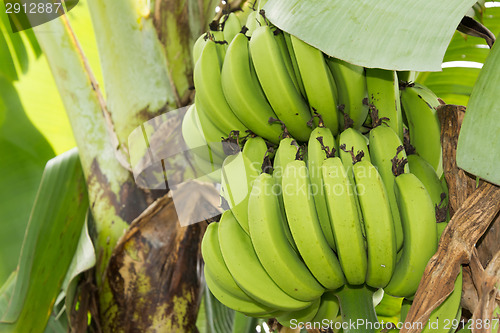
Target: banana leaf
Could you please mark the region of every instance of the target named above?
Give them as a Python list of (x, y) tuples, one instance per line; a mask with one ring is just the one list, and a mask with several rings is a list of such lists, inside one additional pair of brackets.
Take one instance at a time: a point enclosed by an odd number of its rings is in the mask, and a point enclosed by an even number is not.
[(500, 95), (500, 47), (497, 41), (493, 46), (479, 75), (471, 94), (459, 137), (457, 149), (457, 165), (461, 168), (488, 181), (500, 186), (500, 156), (499, 152), (500, 132), (500, 105), (497, 100)]
[(49, 319), (55, 301), (74, 255), (85, 219), (88, 208), (88, 199), (84, 177), (77, 150), (73, 149), (49, 161), (46, 166), (32, 210), (19, 260), (16, 279), (13, 286), (9, 286), (8, 291), (11, 295), (6, 309), (0, 315), (0, 332), (40, 332), (44, 330)]
[(4, 282), (10, 274), (16, 267), (30, 211), (29, 207), (32, 206), (46, 162), (55, 155), (51, 146), (30, 121), (26, 115), (21, 101), (15, 88), (10, 81), (0, 74), (0, 199), (0, 212), (2, 212), (0, 221), (0, 284)]
[(401, 70), (430, 71), (439, 71), (447, 47), (457, 26), (463, 17), (477, 0), (438, 1), (434, 0), (406, 1), (392, 0), (327, 0), (323, 1), (311, 0), (269, 0), (264, 7), (266, 16), (270, 21), (281, 29), (295, 35), (329, 55), (361, 66)]
[[(457, 31), (454, 35), (445, 53), (443, 66), (444, 68), (442, 72), (427, 72), (419, 74), (416, 81), (425, 85), (431, 89), (448, 104), (463, 105), (467, 105), (472, 89), (476, 81), (483, 63), (484, 63), (490, 51), (484, 39), (476, 37), (464, 35)], [(500, 7), (488, 7), (475, 16), (475, 19), (482, 22), (493, 34), (498, 35), (500, 32)]]

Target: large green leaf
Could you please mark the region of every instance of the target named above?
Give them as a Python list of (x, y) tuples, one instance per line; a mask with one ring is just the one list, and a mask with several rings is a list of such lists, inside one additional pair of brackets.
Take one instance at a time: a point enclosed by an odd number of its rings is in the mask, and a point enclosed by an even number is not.
[(494, 45), (478, 77), (477, 82), (472, 91), (470, 99), (464, 119), (459, 138), (457, 150), (457, 165), (461, 168), (490, 182), (500, 186), (500, 155), (498, 150), (500, 139), (500, 105), (497, 100), (500, 95), (500, 46), (498, 40)]
[(0, 75), (0, 115), (4, 115), (4, 122), (0, 121), (0, 211), (2, 215), (0, 226), (0, 283), (2, 283), (16, 267), (31, 207), (37, 191), (44, 167), (47, 161), (54, 156), (53, 150), (45, 139), (27, 118), (16, 90), (9, 80)]
[(47, 324), (53, 306), (74, 255), (85, 219), (88, 206), (88, 199), (84, 177), (77, 150), (74, 149), (51, 160), (47, 163), (31, 214), (18, 265), (17, 277), (7, 310), (1, 314), (1, 323), (0, 330), (8, 332), (41, 332)]
[(264, 7), (268, 19), (281, 29), (295, 35), (329, 55), (366, 67), (376, 67), (388, 69), (426, 71), (439, 71), (447, 46), (463, 16), (474, 4), (477, 0), (461, 0), (447, 1), (425, 0), (416, 1), (382, 0), (269, 0)]
[[(476, 37), (468, 36), (456, 31), (446, 51), (443, 67), (445, 67), (442, 72), (422, 73), (418, 76), (417, 81), (429, 87), (448, 104), (467, 105), (468, 100), (479, 73), (481, 67), (489, 53), (489, 48), (484, 39)], [(476, 16), (476, 19), (481, 21), (490, 31), (496, 35), (500, 32), (500, 7), (491, 7), (483, 9), (482, 16)]]

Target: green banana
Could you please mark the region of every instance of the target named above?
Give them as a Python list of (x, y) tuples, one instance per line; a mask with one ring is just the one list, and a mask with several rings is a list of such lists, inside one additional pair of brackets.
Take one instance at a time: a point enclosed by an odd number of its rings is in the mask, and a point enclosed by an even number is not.
[(311, 117), (308, 107), (300, 94), (296, 89), (283, 61), (279, 47), (269, 26), (265, 25), (256, 29), (253, 33), (249, 43), (251, 56), (260, 83), (269, 102), (277, 116), (285, 125), (291, 135), (298, 140), (302, 141), (306, 141), (309, 137), (311, 130), (307, 124)]
[(436, 109), (440, 104), (439, 100), (435, 94), (429, 89), (421, 84), (416, 83), (406, 86), (401, 92), (401, 103), (408, 122), (410, 137), (410, 142), (415, 148), (417, 153), (431, 164), (439, 177), (441, 177), (443, 171), (442, 166), (441, 128)]
[(455, 281), (454, 288), (452, 292), (431, 314), (429, 320), (421, 332), (426, 333), (447, 333), (450, 328), (445, 325), (447, 324), (456, 317), (457, 313), (460, 309), (460, 304), (462, 293), (462, 270), (461, 270)]
[[(275, 38), (280, 49), (282, 58), (286, 67), (288, 73), (289, 73), (292, 80), (297, 91), (301, 92), (304, 89), (302, 81), (301, 82), (302, 86), (300, 86), (296, 74), (290, 53), (288, 49), (287, 42), (284, 35), (288, 35), (288, 38), (290, 38), (290, 35), (283, 31), (276, 29), (274, 33), (275, 34)], [(294, 57), (295, 64), (297, 65)]]
[(261, 263), (271, 277), (280, 288), (289, 295), (297, 299), (305, 301), (312, 301), (320, 297), (324, 289), (311, 274), (307, 267), (288, 242), (284, 228), (285, 220), (279, 205), (278, 199), (274, 192), (275, 181), (271, 175), (262, 172), (254, 182), (248, 202), (248, 223), (253, 246)]
[(397, 73), (393, 71), (375, 68), (366, 68), (366, 79), (369, 102), (378, 110), (378, 118), (388, 118), (387, 122), (389, 125), (399, 137), (402, 142), (403, 138), (403, 127), (398, 78), (397, 77)]
[(353, 170), (356, 186), (356, 191), (363, 216), (365, 232), (367, 243), (368, 254), (366, 284), (375, 288), (383, 288), (388, 284), (393, 274), (396, 258), (396, 238), (391, 211), (388, 200), (387, 193), (380, 175), (375, 167), (370, 162), (362, 160), (353, 165)]
[(230, 44), (235, 36), (240, 33), (242, 27), (239, 19), (234, 12), (232, 12), (230, 13), (224, 17), (223, 26), (222, 25), (223, 29), (224, 38), (228, 44)]
[[(363, 67), (355, 65), (349, 63), (333, 57), (327, 57), (326, 62), (336, 82), (338, 91), (338, 103), (343, 106), (343, 112), (349, 116), (353, 122), (352, 128), (356, 129), (360, 129), (368, 115), (369, 107), (362, 101), (368, 96), (367, 92), (365, 72)], [(345, 128), (344, 117), (340, 116), (340, 127), (341, 129)]]
[(319, 224), (312, 196), (307, 168), (304, 161), (297, 160), (287, 164), (282, 179), (283, 200), (288, 221), (293, 238), (302, 257), (309, 269), (319, 282), (326, 288), (332, 290), (336, 289), (343, 285), (345, 281), (340, 265), (333, 251), (329, 246)]
[(295, 77), (296, 85), (297, 88), (298, 86), (298, 90), (303, 97), (306, 98), (306, 94), (304, 85), (302, 79), (300, 75), (300, 72), (293, 47), (291, 39), (291, 35), (288, 33), (283, 31), (283, 35), (288, 52), (289, 57), (292, 65), (293, 71), (290, 71), (290, 76)]
[(323, 182), (321, 168), (325, 159), (327, 159), (327, 152), (323, 149), (329, 149), (332, 153), (336, 152), (335, 141), (334, 137), (330, 129), (326, 127), (321, 127), (324, 124), (320, 123), (320, 127), (317, 127), (312, 131), (309, 139), (307, 153), (307, 164), (309, 175), (309, 177), (313, 192), (313, 197), (319, 222), (324, 235), (331, 248), (335, 250), (335, 239), (333, 233), (327, 208), (326, 195), (323, 186)]
[(298, 146), (294, 138), (285, 138), (281, 140), (275, 155), (273, 163), (273, 177), (275, 181), (275, 189), (274, 193), (276, 193), (283, 216), (285, 216), (284, 227), (285, 233), (288, 240), (293, 249), (298, 253), (298, 250), (296, 245), (291, 234), (289, 226), (286, 220), (286, 215), (284, 207), (282, 192), (282, 178), (286, 165), (290, 162), (295, 160), (298, 150)]
[(273, 309), (265, 306), (253, 300), (247, 296), (242, 292), (245, 296), (241, 298), (227, 292), (224, 285), (218, 282), (214, 277), (212, 272), (205, 267), (204, 272), (205, 280), (210, 291), (221, 303), (230, 308), (237, 311), (242, 312), (250, 316), (259, 317), (273, 312)]
[(219, 223), (210, 223), (207, 228), (201, 243), (201, 248), (202, 254), (205, 264), (204, 270), (207, 283), (209, 288), (217, 299), (230, 308), (247, 313), (251, 313), (255, 315), (267, 313), (273, 311), (273, 309), (260, 304), (251, 298), (236, 284), (225, 263), (220, 249), (218, 231), (219, 227)]
[(205, 44), (209, 37), (207, 33), (204, 33), (198, 37), (193, 46), (192, 53), (193, 65), (196, 65), (197, 62), (205, 45)]
[(228, 205), (238, 222), (245, 231), (249, 234), (248, 223), (248, 200), (253, 183), (260, 174), (262, 169), (262, 164), (267, 150), (267, 146), (264, 140), (258, 137), (248, 139), (241, 153), (227, 157), (222, 165), (221, 188), (221, 195), (226, 201)]
[[(362, 159), (366, 161), (371, 162), (371, 158), (367, 144), (367, 138), (357, 130), (352, 128), (349, 128), (345, 130), (338, 136), (339, 154), (340, 157), (345, 170), (349, 178), (350, 183), (354, 185), (354, 180), (352, 170), (354, 161), (350, 151), (356, 156), (361, 152), (363, 152), (363, 156)], [(345, 147), (343, 149), (339, 147)]]
[(200, 169), (199, 171), (205, 174), (218, 170), (219, 170), (223, 160), (220, 156), (215, 153), (207, 142), (200, 127), (200, 124), (196, 109), (193, 103), (186, 112), (182, 122), (182, 128), (181, 128), (184, 140), (189, 149), (194, 162)]
[(226, 98), (227, 102), (236, 116), (254, 133), (274, 143), (278, 143), (282, 131), (280, 123), (269, 123), (269, 118), (278, 118), (269, 104), (263, 92), (252, 65), (249, 55), (248, 44), (248, 40), (246, 36), (240, 33), (232, 41), (227, 51), (221, 74), (221, 82), (223, 91)]
[(257, 20), (257, 15), (261, 16), (259, 15), (257, 11), (251, 11), (248, 16), (245, 25), (247, 29), (247, 30), (245, 33), (246, 36), (251, 37), (256, 28), (260, 25), (259, 24)]
[(447, 209), (448, 203), (448, 197), (441, 181), (432, 166), (423, 158), (417, 155), (409, 155), (407, 158), (409, 167), (411, 173), (416, 175), (418, 179), (422, 182), (429, 194), (434, 207), (435, 207), (438, 216), (441, 220), (437, 222), (445, 222), (449, 216), (449, 213)]
[[(295, 56), (310, 108), (321, 116), (323, 122), (325, 127), (329, 128), (334, 136), (338, 134), (339, 130), (339, 118), (337, 108), (338, 95), (337, 86), (333, 77), (327, 66), (322, 52), (318, 49), (308, 44), (296, 37), (292, 35), (291, 40)], [(315, 118), (315, 124), (318, 125), (318, 120)]]
[(435, 212), (432, 202), (427, 191), (422, 183), (414, 174), (409, 173), (397, 176), (395, 180), (394, 189), (403, 227), (404, 239), (401, 259), (397, 264), (390, 282), (384, 289), (390, 295), (402, 297), (410, 297), (415, 293), (428, 261), (437, 250), (437, 234)]
[[(399, 160), (406, 160), (406, 154), (403, 148), (403, 145), (397, 134), (391, 128), (383, 124), (372, 129), (369, 134), (369, 145), (370, 155), (373, 165), (377, 167), (386, 188), (395, 228), (397, 247), (398, 251), (402, 247), (403, 243), (403, 234), (401, 220), (393, 189), (395, 176), (393, 171), (396, 166), (396, 161), (393, 160), (396, 155)], [(409, 172), (408, 164), (397, 164), (403, 167), (405, 173)]]
[(222, 146), (222, 139), (228, 136), (229, 132), (227, 135), (221, 130), (206, 116), (206, 112), (202, 105), (195, 95), (195, 103), (194, 112), (197, 124), (208, 146), (212, 153), (209, 160), (211, 162), (220, 165), (226, 156)]
[(221, 66), (223, 62), (225, 57), (226, 51), (228, 45), (227, 42), (224, 37), (224, 32), (221, 30), (217, 30), (215, 31), (211, 31), (212, 36), (212, 40), (215, 44), (219, 62)]
[(320, 323), (330, 325), (331, 321), (335, 321), (338, 315), (340, 309), (338, 300), (334, 292), (325, 292), (321, 298), (321, 303), (319, 308), (315, 316), (310, 322), (316, 323)]
[(196, 101), (197, 107), (202, 106), (205, 111), (206, 116), (214, 123), (222, 129), (224, 133), (228, 133), (234, 130), (240, 131), (240, 133), (244, 133), (248, 129), (233, 113), (224, 96), (221, 84), (221, 72), (220, 74), (221, 65), (217, 57), (217, 50), (215, 42), (208, 40), (205, 44), (199, 59), (194, 68), (194, 81), (196, 89)]
[(267, 273), (257, 257), (250, 238), (240, 226), (231, 211), (227, 211), (222, 214), (219, 227), (220, 248), (227, 267), (240, 288), (252, 298), (266, 306), (279, 310), (286, 311), (296, 311), (308, 307), (312, 303), (295, 299), (288, 295), (279, 288)]
[[(346, 128), (338, 137), (339, 153), (342, 163), (347, 174), (350, 188), (352, 193), (355, 193), (355, 185), (354, 176), (352, 171), (353, 163), (354, 163), (352, 153), (355, 157), (362, 152), (363, 160), (367, 161), (371, 161), (367, 144), (368, 140), (364, 135), (357, 130), (352, 128)], [(365, 238), (364, 231), (364, 226), (363, 215), (360, 208), (358, 200), (356, 196), (355, 200), (358, 213), (358, 217), (362, 226), (363, 237)], [(361, 155), (357, 156), (361, 158)]]
[(304, 322), (309, 322), (314, 318), (318, 311), (321, 303), (321, 298), (317, 298), (310, 306), (304, 309), (292, 312), (289, 312), (277, 317), (276, 318), (280, 324), (286, 327), (290, 327), (295, 325), (299, 322), (306, 323)]
[(438, 244), (441, 237), (449, 222), (440, 222), (442, 223), (437, 223), (437, 238)]
[(327, 212), (329, 213), (336, 244), (338, 257), (347, 282), (354, 285), (364, 283), (367, 270), (367, 259), (362, 230), (362, 226), (359, 219), (356, 201), (356, 197), (350, 186), (347, 174), (339, 157), (327, 158), (322, 165), (323, 180), (325, 195), (327, 202)]

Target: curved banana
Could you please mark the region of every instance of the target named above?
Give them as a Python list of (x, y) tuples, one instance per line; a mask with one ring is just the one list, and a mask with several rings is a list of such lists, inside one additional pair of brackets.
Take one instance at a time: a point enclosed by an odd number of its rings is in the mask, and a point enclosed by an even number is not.
[(251, 63), (248, 47), (248, 40), (246, 36), (240, 33), (232, 41), (227, 51), (225, 61), (222, 68), (221, 77), (222, 88), (227, 101), (234, 113), (241, 121), (246, 126), (254, 133), (274, 143), (278, 143), (282, 132), (281, 125), (277, 122), (270, 124), (268, 119), (277, 117), (267, 100), (261, 87)]
[(309, 322), (314, 318), (318, 311), (321, 303), (321, 298), (317, 298), (310, 306), (304, 309), (292, 312), (289, 312), (276, 317), (276, 318), (280, 324), (286, 327), (290, 327), (295, 325), (300, 322), (302, 323)]
[(275, 155), (273, 163), (273, 176), (275, 183), (274, 193), (276, 193), (282, 213), (285, 218), (284, 223), (284, 228), (286, 236), (290, 244), (294, 250), (298, 253), (297, 247), (292, 237), (288, 223), (286, 219), (286, 215), (284, 207), (282, 192), (282, 178), (286, 165), (290, 162), (295, 161), (298, 150), (298, 146), (296, 141), (292, 138), (286, 138), (281, 140)]
[(247, 29), (246, 33), (244, 34), (250, 38), (255, 30), (259, 25), (257, 17), (258, 14), (260, 16), (257, 11), (251, 11), (248, 16), (246, 21), (245, 26)]
[(338, 300), (334, 292), (325, 292), (321, 298), (321, 303), (319, 308), (315, 316), (310, 322), (316, 323), (320, 323), (324, 324), (325, 322), (329, 323), (336, 320), (340, 309)]
[(396, 258), (396, 238), (391, 211), (388, 200), (387, 193), (380, 175), (375, 167), (370, 162), (362, 160), (353, 165), (353, 170), (356, 186), (356, 191), (363, 216), (368, 252), (366, 284), (375, 288), (383, 288), (388, 284), (393, 274)]
[(336, 244), (338, 257), (347, 282), (354, 285), (365, 283), (367, 268), (367, 259), (362, 230), (362, 226), (359, 219), (355, 194), (350, 186), (347, 174), (339, 157), (327, 158), (322, 165), (323, 180), (325, 195), (327, 202), (327, 212), (329, 213)]
[(207, 117), (207, 113), (202, 103), (199, 102), (197, 96), (195, 96), (195, 109), (196, 120), (198, 127), (201, 131), (206, 142), (206, 143), (213, 153), (210, 157), (210, 161), (216, 163), (221, 164), (226, 155), (223, 149), (222, 140), (226, 137), (228, 137), (229, 133), (225, 133), (217, 126)]
[(193, 65), (196, 65), (197, 61), (198, 61), (202, 51), (208, 38), (209, 38), (207, 33), (202, 33), (195, 42), (193, 46), (192, 53)]
[(245, 313), (248, 315), (258, 317), (272, 313), (274, 309), (271, 308), (258, 303), (247, 296), (241, 291), (245, 297), (238, 297), (232, 294), (227, 292), (224, 284), (222, 284), (215, 279), (212, 272), (205, 267), (204, 272), (205, 280), (208, 287), (210, 291), (221, 303), (230, 308), (237, 311)]
[(422, 183), (414, 174), (409, 173), (400, 175), (395, 179), (395, 185), (394, 189), (403, 227), (404, 239), (401, 259), (397, 264), (390, 282), (384, 289), (389, 294), (393, 296), (406, 297), (412, 296), (416, 291), (426, 265), (428, 261), (437, 250), (437, 234), (435, 212), (432, 202), (427, 191)]
[[(370, 153), (367, 145), (368, 141), (366, 137), (361, 133), (357, 130), (353, 128), (348, 128), (342, 132), (338, 137), (339, 155), (342, 161), (342, 163), (351, 183), (354, 184), (354, 180), (352, 172), (352, 168), (354, 163), (350, 150), (355, 156), (361, 153), (362, 151), (363, 155), (362, 159), (366, 161), (371, 162)], [(340, 148), (342, 145), (344, 149)]]
[(220, 248), (227, 267), (240, 288), (252, 298), (266, 306), (279, 310), (288, 311), (296, 311), (310, 306), (311, 302), (300, 301), (289, 296), (278, 287), (265, 270), (258, 258), (252, 245), (251, 239), (240, 226), (234, 217), (231, 211), (225, 211), (221, 217), (219, 229)]
[(396, 71), (374, 68), (366, 68), (366, 79), (369, 102), (378, 109), (378, 118), (388, 118), (387, 122), (389, 125), (399, 137), (402, 142), (403, 138), (403, 125), (401, 107), (400, 101), (399, 84)]
[[(337, 109), (338, 95), (336, 82), (326, 64), (323, 53), (318, 49), (308, 44), (296, 37), (292, 35), (291, 38), (295, 56), (310, 108), (321, 115), (324, 125), (331, 130), (333, 135), (337, 135), (339, 131), (339, 117)], [(317, 119), (315, 119), (315, 124), (318, 125)]]
[[(290, 39), (290, 35), (287, 33), (278, 29), (274, 31), (276, 41), (280, 49), (282, 58), (289, 74), (292, 80), (297, 91), (301, 92), (304, 88), (303, 85), (299, 87), (299, 83), (296, 75), (298, 72), (296, 73), (292, 62), (292, 58), (290, 55), (285, 37), (286, 34)], [(297, 65), (294, 57), (295, 65)], [(301, 83), (302, 85), (302, 80)]]
[[(326, 62), (336, 82), (338, 91), (338, 101), (339, 105), (343, 105), (343, 111), (353, 120), (353, 129), (360, 129), (368, 115), (369, 107), (362, 101), (368, 96), (366, 84), (365, 70), (363, 67), (355, 65), (349, 63), (333, 57), (327, 57)], [(340, 115), (340, 126), (341, 130), (345, 128), (344, 117)]]
[[(454, 288), (453, 292), (431, 313), (428, 323), (424, 327), (421, 332), (426, 333), (447, 333), (449, 330), (449, 324), (447, 327), (447, 324), (456, 317), (457, 313), (460, 309), (460, 304), (462, 293), (462, 270), (461, 270), (455, 281)], [(435, 323), (432, 325), (430, 324)]]
[(194, 82), (196, 90), (196, 101), (197, 107), (202, 106), (205, 111), (206, 116), (226, 133), (235, 130), (245, 133), (248, 129), (236, 116), (233, 112), (225, 99), (221, 84), (221, 64), (218, 59), (216, 45), (214, 41), (209, 40), (205, 44), (199, 59), (194, 68)]
[(411, 173), (415, 175), (422, 182), (426, 189), (436, 210), (439, 210), (441, 220), (437, 222), (442, 222), (446, 221), (448, 213), (448, 197), (442, 183), (434, 169), (425, 159), (417, 155), (408, 155), (408, 163)]
[[(399, 160), (406, 159), (406, 154), (403, 148), (403, 145), (397, 134), (389, 127), (382, 124), (372, 129), (369, 134), (369, 144), (370, 156), (373, 164), (378, 170), (386, 188), (396, 233), (397, 250), (399, 250), (403, 244), (403, 233), (400, 215), (394, 192), (394, 182), (395, 176), (393, 172), (396, 165), (393, 159), (396, 155)], [(408, 164), (405, 164), (402, 171), (409, 172)]]
[(261, 85), (265, 94), (278, 118), (285, 124), (290, 134), (299, 141), (307, 141), (311, 130), (307, 124), (311, 117), (307, 104), (296, 89), (283, 61), (279, 47), (269, 26), (265, 25), (256, 29), (253, 33), (249, 44), (252, 61)]
[(236, 284), (224, 261), (220, 247), (218, 232), (219, 232), (219, 223), (210, 223), (207, 228), (202, 240), (201, 247), (202, 254), (205, 264), (204, 271), (208, 287), (217, 299), (227, 306), (233, 309), (255, 315), (271, 312), (275, 309), (260, 304), (251, 298)]
[(408, 122), (410, 137), (410, 142), (415, 148), (417, 153), (431, 164), (440, 178), (443, 172), (442, 165), (442, 155), (441, 138), (440, 134), (441, 130), (440, 124), (436, 110), (440, 103), (436, 95), (429, 89), (421, 84), (415, 83), (404, 88), (401, 92), (401, 101), (404, 112)]
[(267, 272), (279, 287), (290, 296), (303, 301), (311, 301), (319, 298), (324, 291), (324, 289), (311, 274), (307, 267), (288, 242), (283, 226), (286, 222), (279, 205), (278, 199), (273, 191), (275, 182), (271, 175), (262, 173), (254, 182), (248, 203), (248, 223), (253, 246), (258, 257)]
[[(355, 193), (355, 185), (354, 176), (352, 171), (353, 163), (353, 156), (360, 158), (362, 153), (362, 159), (369, 162), (371, 161), (367, 144), (368, 140), (361, 132), (353, 128), (346, 128), (338, 137), (339, 153), (342, 163), (347, 174), (349, 183), (352, 193)], [(359, 218), (362, 228), (363, 237), (365, 238), (364, 233), (364, 226), (363, 215), (360, 208), (358, 200), (356, 196), (355, 200)]]
[(300, 75), (300, 72), (293, 47), (291, 39), (291, 35), (288, 33), (283, 31), (283, 35), (288, 52), (289, 57), (292, 65), (293, 71), (289, 72), (291, 77), (295, 77), (296, 87), (298, 87), (298, 90), (303, 98), (306, 98), (306, 94), (304, 86), (302, 79)]
[(241, 24), (239, 19), (234, 12), (230, 13), (224, 17), (223, 25), (222, 26), (224, 37), (224, 38), (228, 44), (230, 44), (235, 36), (240, 33), (241, 29)]
[[(182, 134), (186, 144), (189, 149), (190, 157), (192, 157), (192, 164), (195, 168), (198, 174), (206, 175), (219, 170), (223, 160), (220, 156), (215, 153), (205, 139), (202, 131), (199, 126), (199, 121), (196, 109), (193, 103), (186, 112), (182, 122)], [(218, 180), (220, 183), (220, 172), (216, 172), (219, 175)]]
[(323, 186), (323, 180), (321, 168), (323, 164), (323, 161), (329, 157), (324, 149), (328, 149), (332, 152), (336, 151), (334, 136), (329, 128), (325, 127), (316, 127), (311, 133), (308, 144), (307, 157), (307, 164), (311, 186), (312, 186), (313, 196), (317, 214), (321, 228), (326, 239), (331, 248), (335, 250), (335, 240), (327, 208), (326, 195)]
[(339, 263), (333, 251), (329, 246), (319, 224), (312, 196), (307, 168), (304, 161), (297, 160), (289, 163), (285, 169), (282, 180), (283, 199), (287, 218), (293, 238), (302, 257), (308, 268), (320, 283), (326, 288), (332, 290), (337, 289), (345, 283), (345, 279)]
[(216, 30), (214, 31), (210, 31), (210, 32), (212, 36), (212, 40), (215, 44), (219, 62), (222, 67), (223, 62), (224, 62), (226, 51), (228, 45), (227, 42), (224, 37), (224, 32), (221, 30)]
[(258, 136), (247, 140), (242, 152), (228, 157), (224, 161), (222, 168), (221, 196), (225, 199), (234, 216), (245, 232), (249, 233), (248, 224), (248, 201), (253, 183), (260, 174), (262, 169), (262, 164), (267, 150), (267, 146), (264, 140)]

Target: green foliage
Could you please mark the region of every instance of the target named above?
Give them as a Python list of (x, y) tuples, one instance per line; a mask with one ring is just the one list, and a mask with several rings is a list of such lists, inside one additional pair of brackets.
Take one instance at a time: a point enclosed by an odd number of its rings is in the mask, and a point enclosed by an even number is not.
[(8, 332), (31, 332), (43, 330), (48, 322), (52, 307), (60, 290), (76, 249), (88, 208), (88, 199), (84, 177), (77, 150), (74, 149), (51, 160), (47, 163), (32, 211), (18, 264), (17, 276), (14, 283), (10, 278), (6, 288), (11, 296), (7, 307), (1, 314), (0, 330)]
[(500, 163), (500, 156), (497, 151), (500, 138), (500, 106), (498, 102), (498, 97), (500, 94), (500, 47), (497, 41), (494, 45), (478, 77), (477, 81), (472, 90), (462, 128), (460, 134), (457, 151), (457, 162), (458, 166), (469, 172), (495, 184), (500, 186), (500, 170), (498, 166)]
[(295, 0), (269, 0), (264, 7), (268, 19), (281, 29), (300, 38), (331, 56), (365, 67), (377, 67), (386, 69), (428, 71), (440, 70), (447, 44), (451, 38), (456, 27), (464, 15), (474, 4), (476, 0), (437, 1), (433, 0), (410, 1), (384, 0), (375, 1), (367, 0), (333, 1)]
[(41, 177), (44, 166), (47, 160), (54, 156), (54, 152), (46, 140), (38, 131), (29, 120), (26, 115), (16, 90), (11, 82), (0, 74), (0, 115), (4, 115), (3, 121), (0, 125), (0, 212), (2, 212), (2, 222), (0, 226), (0, 263), (0, 283), (3, 283), (10, 273), (15, 268), (30, 211)]
[[(480, 71), (480, 68), (473, 68), (474, 64), (478, 67), (484, 62), (490, 51), (484, 39), (478, 37), (468, 36), (456, 31), (446, 51), (443, 62), (448, 63), (452, 67), (444, 68), (442, 72), (428, 72), (420, 73), (416, 81), (423, 84), (431, 89), (448, 104), (467, 105), (468, 100), (472, 90)], [(483, 24), (495, 35), (500, 34), (500, 7), (485, 8), (481, 16), (476, 17), (477, 20), (482, 20)], [(470, 63), (470, 67), (461, 67), (468, 64), (460, 63), (450, 63), (450, 62), (464, 61), (478, 63), (476, 64)]]

